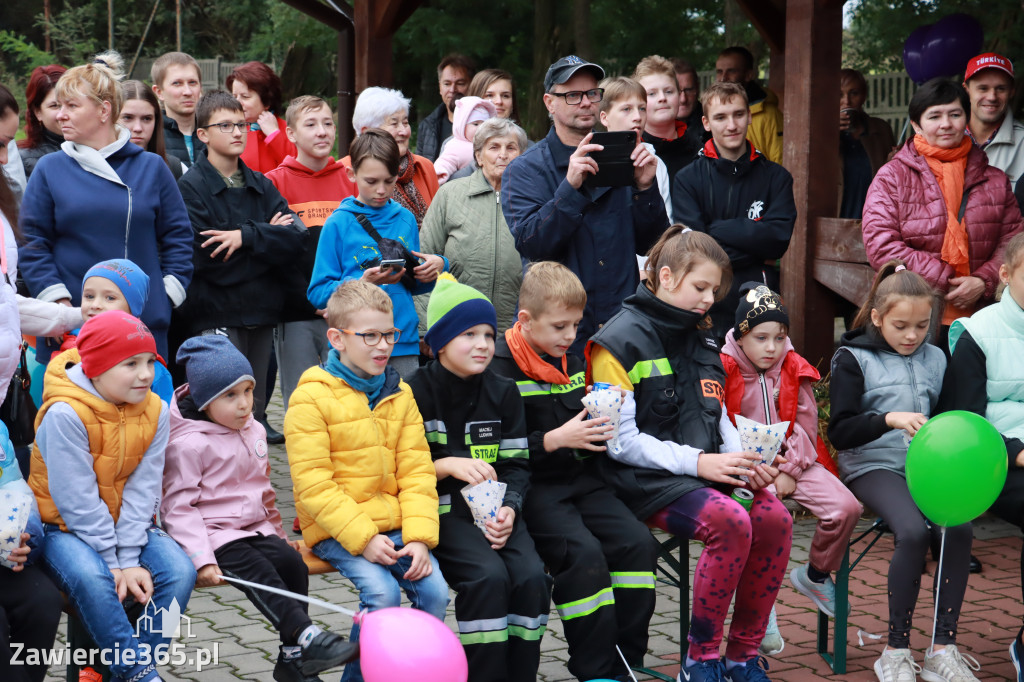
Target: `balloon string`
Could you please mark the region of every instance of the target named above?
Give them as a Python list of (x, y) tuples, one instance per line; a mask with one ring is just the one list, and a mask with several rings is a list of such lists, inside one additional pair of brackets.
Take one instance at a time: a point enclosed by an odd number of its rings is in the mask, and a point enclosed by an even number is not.
[(934, 599), (934, 607), (932, 635), (930, 653), (934, 653), (935, 640), (937, 627), (937, 619), (940, 607), (940, 594), (942, 582), (942, 574), (944, 562), (944, 558), (946, 534), (946, 527), (940, 525), (940, 553)]
[(219, 576), (223, 580), (244, 585), (256, 589), (288, 597), (314, 605), (319, 606), (324, 609), (344, 614), (350, 616), (356, 616), (356, 612), (352, 610), (318, 599), (281, 589), (264, 585), (225, 575)]

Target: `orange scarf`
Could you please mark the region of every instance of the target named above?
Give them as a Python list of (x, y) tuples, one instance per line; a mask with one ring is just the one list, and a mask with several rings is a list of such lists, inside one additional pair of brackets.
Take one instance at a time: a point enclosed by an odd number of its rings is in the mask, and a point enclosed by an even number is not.
[[(957, 277), (970, 275), (968, 237), (965, 222), (958, 219), (959, 208), (963, 197), (967, 157), (973, 144), (966, 134), (958, 147), (950, 149), (936, 147), (927, 143), (921, 135), (916, 135), (914, 139), (915, 148), (925, 159), (939, 185), (947, 210), (947, 222), (941, 252), (941, 260), (952, 266)], [(947, 303), (943, 318), (943, 324), (949, 324), (959, 317), (970, 313)]]
[(522, 324), (517, 321), (514, 326), (506, 330), (505, 338), (514, 360), (518, 366), (529, 378), (539, 382), (563, 385), (570, 383), (570, 379), (567, 372), (567, 358), (563, 355), (561, 359), (561, 371), (540, 357), (529, 344), (522, 333)]

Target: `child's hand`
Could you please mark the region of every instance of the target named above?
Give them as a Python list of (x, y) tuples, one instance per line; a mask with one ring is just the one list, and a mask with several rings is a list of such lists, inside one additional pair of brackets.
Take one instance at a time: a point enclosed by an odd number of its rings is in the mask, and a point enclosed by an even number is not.
[(27, 533), (22, 533), (20, 538), (21, 542), (19, 546), (11, 551), (8, 556), (8, 560), (16, 564), (11, 568), (12, 572), (19, 572), (23, 570), (29, 554), (31, 550), (27, 543), (31, 536)]
[(403, 576), (404, 579), (412, 581), (419, 580), (432, 574), (432, 564), (429, 557), (429, 550), (425, 544), (421, 542), (414, 541), (407, 544), (395, 555), (398, 557), (409, 556), (412, 560), (411, 567)]
[(791, 476), (781, 471), (776, 478), (774, 483), (775, 485), (776, 495), (778, 499), (784, 499), (790, 496), (795, 490), (797, 483)]
[(217, 564), (207, 564), (200, 568), (197, 574), (195, 588), (215, 586), (221, 582), (220, 577), (223, 573)]
[(413, 270), (416, 280), (422, 282), (431, 282), (437, 279), (437, 276), (444, 270), (444, 261), (442, 257), (432, 254), (425, 254), (413, 251), (413, 255), (425, 261)]
[(1022, 451), (1018, 452), (1015, 458), (1015, 465), (1019, 468), (1024, 468), (1024, 450), (1020, 450)]
[(272, 225), (279, 225), (284, 226), (294, 224), (294, 218), (293, 214), (289, 213), (277, 212), (268, 222)]
[(750, 451), (731, 453), (703, 453), (699, 455), (697, 462), (697, 473), (699, 477), (712, 482), (723, 483), (735, 486), (744, 486), (744, 482), (734, 477), (749, 475), (751, 468), (762, 461), (760, 456)]
[(503, 506), (497, 511), (496, 521), (488, 521), (486, 524), (485, 538), (492, 543), (491, 548), (495, 550), (503, 549), (512, 531), (515, 517), (515, 512), (511, 507)]
[(442, 479), (450, 476), (474, 485), (489, 480), (497, 480), (497, 473), (490, 464), (482, 460), (460, 457), (447, 457), (436, 460), (435, 467), (437, 478)]
[[(775, 481), (780, 474), (780, 472), (776, 466), (770, 466), (759, 462), (747, 475), (748, 479), (748, 487), (752, 490), (756, 491), (769, 486)], [(777, 456), (774, 463), (785, 463), (785, 457)]]
[(122, 569), (122, 575), (128, 591), (134, 596), (138, 604), (146, 604), (154, 592), (152, 577), (148, 570), (140, 566), (133, 567)]
[(380, 565), (389, 566), (395, 564), (397, 559), (398, 555), (394, 548), (394, 543), (386, 535), (378, 534), (371, 539), (362, 552), (362, 556), (372, 562)]
[(227, 261), (233, 253), (241, 247), (242, 243), (241, 230), (207, 230), (200, 233), (204, 236), (210, 235), (210, 238), (205, 241), (200, 247), (205, 248), (213, 244), (217, 244), (216, 248), (210, 253), (210, 259), (214, 258), (222, 251), (226, 250), (222, 261)]
[(365, 269), (362, 275), (362, 279), (374, 285), (391, 284), (397, 283), (405, 273), (405, 268), (397, 270), (388, 269), (383, 270), (378, 266)]
[(915, 435), (928, 419), (923, 413), (901, 412), (890, 412), (885, 415), (886, 424), (891, 428), (896, 429), (902, 429), (908, 432), (911, 436)]
[(287, 543), (292, 549), (301, 554), (302, 550), (302, 546), (299, 541), (286, 540)]
[(587, 420), (588, 411), (584, 410), (561, 426), (546, 433), (543, 440), (545, 451), (553, 452), (561, 448), (583, 449), (598, 452), (606, 451), (606, 446), (600, 444), (612, 439), (614, 428), (609, 417)]

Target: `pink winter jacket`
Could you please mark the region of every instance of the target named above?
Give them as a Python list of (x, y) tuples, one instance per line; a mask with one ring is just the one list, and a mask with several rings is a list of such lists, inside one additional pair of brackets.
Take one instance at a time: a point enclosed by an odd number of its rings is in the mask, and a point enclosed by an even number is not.
[[(947, 221), (947, 208), (936, 178), (913, 144), (906, 144), (878, 172), (869, 188), (863, 210), (862, 229), (864, 242), (869, 262), (876, 270), (888, 260), (898, 258), (905, 261), (909, 269), (920, 274), (940, 292), (948, 292), (950, 278), (955, 276), (953, 268), (940, 260)], [(1005, 245), (1022, 227), (1022, 218), (1007, 176), (1000, 170), (989, 165), (985, 152), (973, 146), (968, 155), (965, 176), (965, 189), (968, 193), (965, 222), (969, 240), (969, 262), (971, 274), (984, 280), (986, 285), (981, 304), (993, 299)]]
[[(762, 373), (747, 357), (734, 338), (731, 329), (726, 335), (726, 340), (722, 353), (735, 359), (744, 383), (740, 415), (765, 424), (776, 423), (781, 420), (778, 414), (778, 399), (782, 366), (787, 354), (796, 350), (787, 336), (784, 351), (775, 365), (763, 372), (763, 386), (761, 382)], [(817, 406), (810, 380), (804, 378), (800, 383), (796, 417), (791, 434), (787, 439), (782, 454), (788, 462), (779, 465), (778, 469), (798, 481), (805, 470), (817, 461), (818, 455), (815, 447), (818, 430), (818, 417)], [(765, 393), (772, 398), (769, 402), (771, 414), (765, 414)], [(731, 387), (726, 386), (727, 394)]]
[(244, 429), (234, 430), (206, 420), (185, 418), (179, 409), (178, 400), (189, 392), (187, 383), (175, 391), (170, 414), (170, 439), (166, 450), (161, 513), (165, 530), (184, 548), (197, 570), (208, 564), (217, 564), (214, 550), (232, 541), (257, 534), (278, 536), (286, 539), (268, 473), (268, 450), (264, 428), (251, 415)]

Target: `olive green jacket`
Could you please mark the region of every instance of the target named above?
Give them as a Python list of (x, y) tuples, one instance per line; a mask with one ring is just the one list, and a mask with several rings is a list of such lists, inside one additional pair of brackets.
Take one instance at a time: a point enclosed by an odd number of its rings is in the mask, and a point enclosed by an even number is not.
[[(422, 224), (420, 237), (421, 251), (445, 256), (450, 261), (450, 271), (460, 282), (476, 289), (488, 297), (496, 307), (499, 335), (514, 324), (522, 275), (523, 264), (503, 215), (499, 196), (485, 179), (481, 168), (468, 177), (450, 181), (442, 185), (432, 200)], [(422, 335), (426, 330), (426, 309), (429, 293), (415, 297)]]

